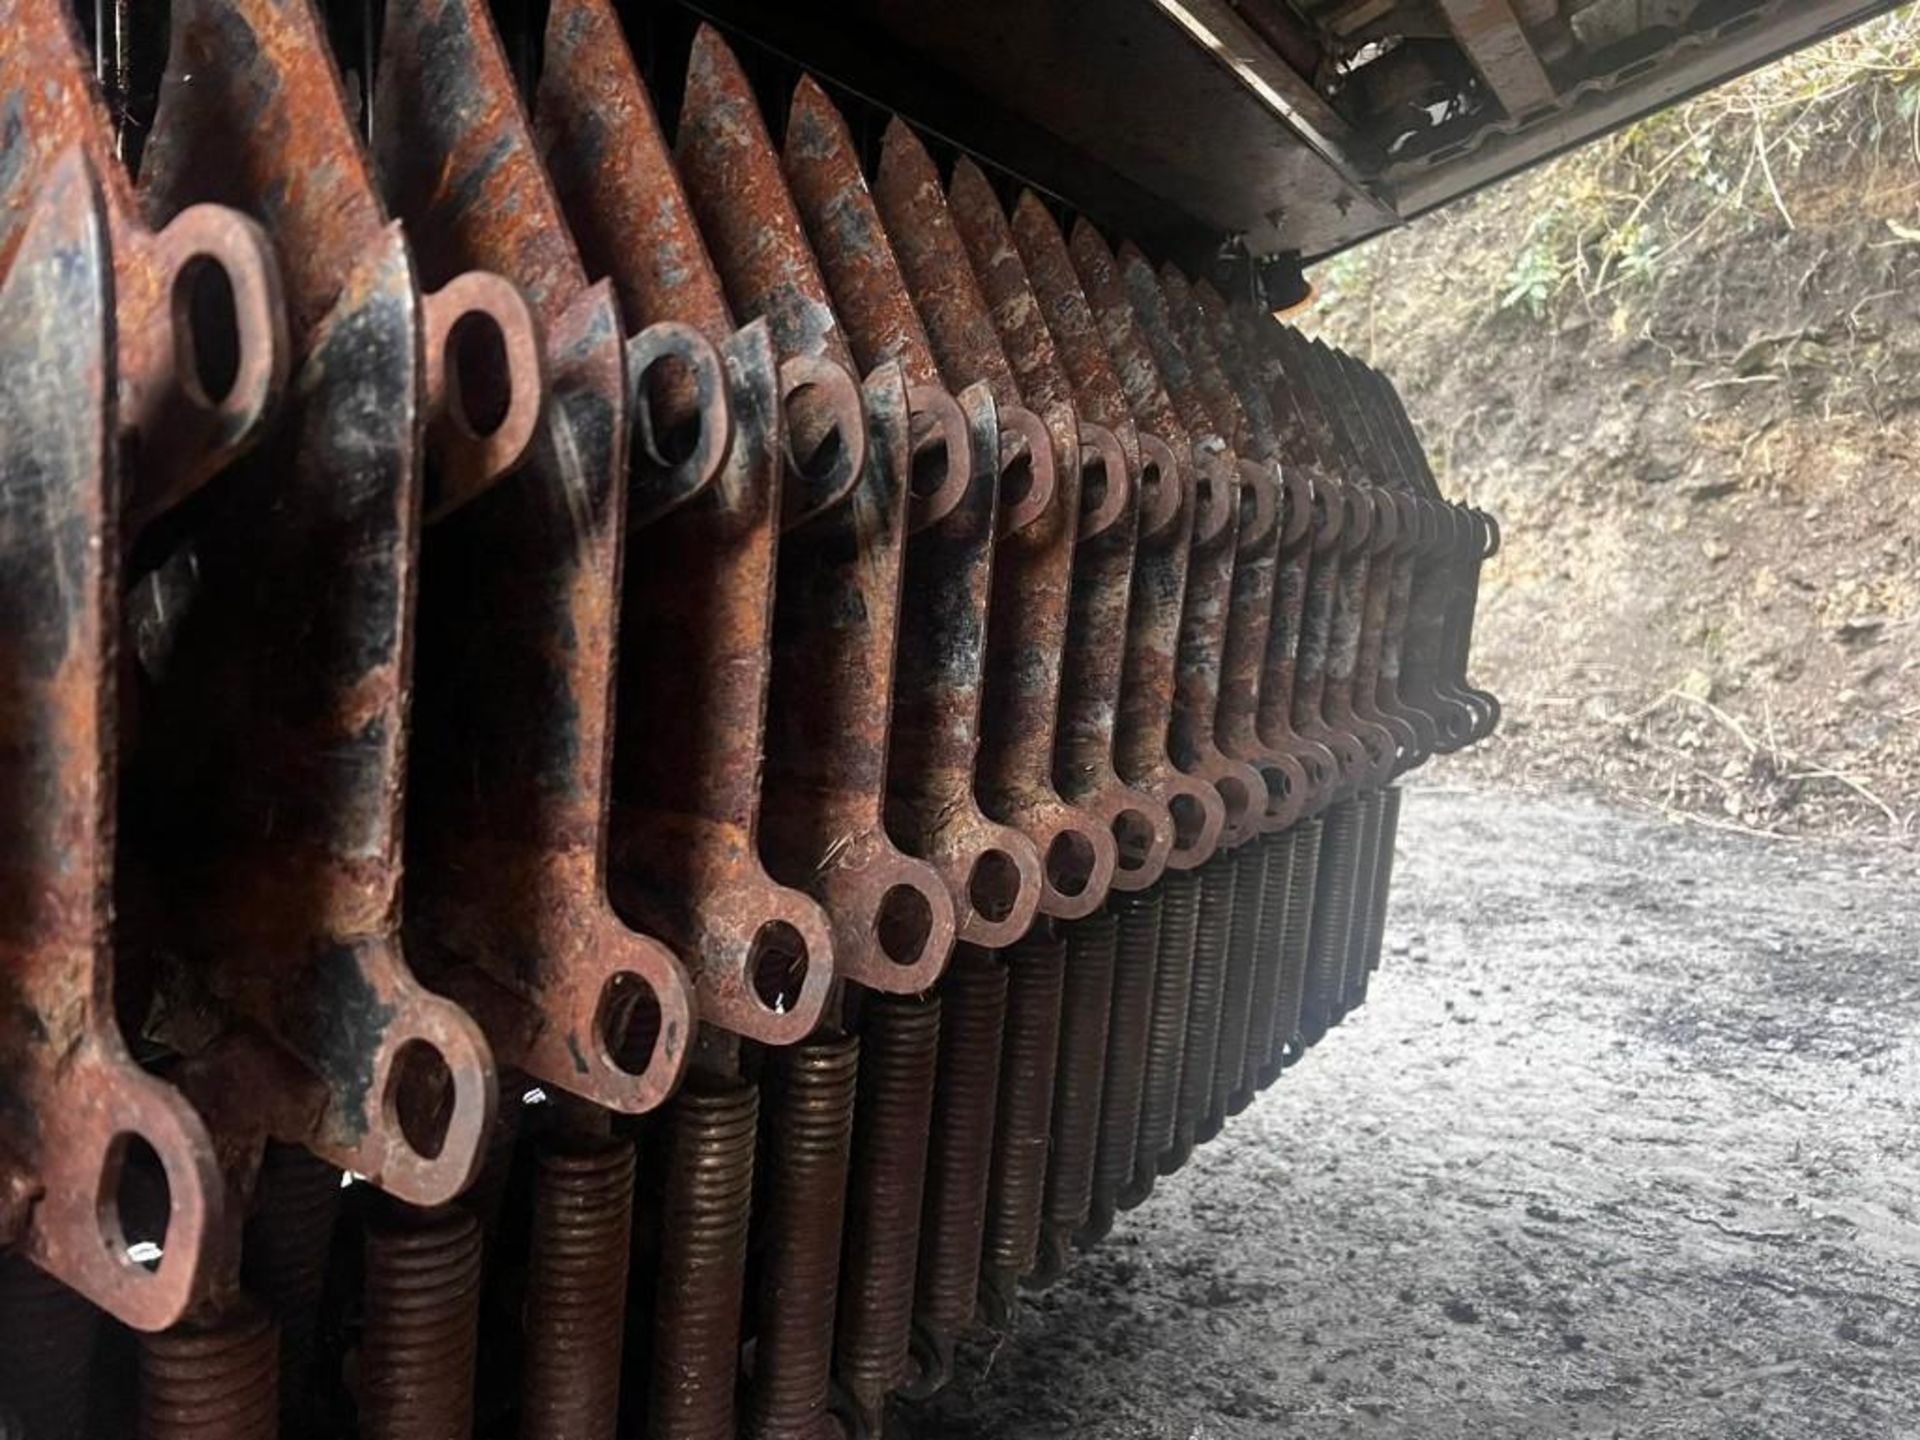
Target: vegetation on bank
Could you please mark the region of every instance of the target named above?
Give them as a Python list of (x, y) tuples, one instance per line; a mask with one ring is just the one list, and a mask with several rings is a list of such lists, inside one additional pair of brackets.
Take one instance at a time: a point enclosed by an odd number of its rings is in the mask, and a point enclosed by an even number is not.
[(1529, 788), (1571, 785), (1697, 823), (1776, 835), (1852, 833), (1920, 844), (1920, 416), (1920, 6), (1909, 6), (1530, 172), (1316, 268), (1317, 301), (1301, 323), (1382, 368), (1404, 392), (1445, 489), (1501, 515), (1506, 545), (1484, 579), (1474, 673), (1506, 700), (1506, 730), (1448, 770)]
[[(1870, 159), (1870, 171), (1854, 181), (1876, 189), (1920, 186), (1920, 6), (1907, 6), (1553, 161), (1467, 202), (1434, 224), (1465, 227), (1518, 214), (1528, 217), (1514, 244), (1454, 250), (1454, 317), (1505, 317), (1521, 323), (1554, 324), (1576, 306), (1619, 327), (1631, 325), (1660, 275), (1685, 256), (1764, 230), (1798, 224), (1788, 191), (1821, 187), (1816, 168), (1838, 153)], [(1392, 323), (1402, 319), (1391, 278), (1407, 244), (1430, 244), (1425, 225), (1333, 258), (1314, 273), (1320, 314), (1344, 330), (1364, 328), (1390, 357)], [(1889, 244), (1920, 244), (1920, 230), (1893, 222), (1887, 231)]]

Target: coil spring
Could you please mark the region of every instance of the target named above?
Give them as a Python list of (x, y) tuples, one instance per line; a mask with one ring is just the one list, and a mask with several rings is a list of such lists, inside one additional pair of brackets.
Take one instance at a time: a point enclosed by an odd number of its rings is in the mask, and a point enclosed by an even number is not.
[(1161, 881), (1162, 919), (1156, 960), (1139, 1129), (1136, 1143), (1133, 1180), (1119, 1199), (1123, 1209), (1138, 1205), (1151, 1193), (1161, 1157), (1170, 1151), (1176, 1139), (1179, 1089), (1183, 1072), (1186, 1031), (1190, 1005), (1201, 882), (1195, 871), (1171, 872)]
[(1067, 948), (1050, 1143), (1043, 1208), (1043, 1238), (1035, 1282), (1045, 1285), (1064, 1273), (1070, 1260), (1072, 1236), (1088, 1220), (1099, 1134), (1102, 1089), (1108, 1046), (1118, 920), (1109, 909), (1064, 927)]
[(520, 1430), (521, 1440), (611, 1440), (618, 1412), (636, 1159), (633, 1143), (612, 1137), (558, 1133), (543, 1139), (538, 1149), (524, 1324), (525, 1345)]
[(1318, 894), (1320, 857), (1324, 842), (1324, 820), (1317, 817), (1302, 823), (1294, 854), (1294, 867), (1285, 907), (1280, 1000), (1275, 1029), (1275, 1044), (1269, 1055), (1265, 1081), (1270, 1082), (1301, 1053), (1306, 981), (1309, 968), (1313, 917)]
[(848, 1194), (848, 1211), (836, 1339), (836, 1366), (842, 1385), (873, 1423), (887, 1393), (907, 1380), (921, 1223), (942, 1016), (941, 998), (872, 994), (861, 1015), (861, 1063)]
[(738, 1079), (694, 1075), (670, 1106), (668, 1171), (662, 1199), (659, 1281), (654, 1309), (652, 1360), (647, 1409), (647, 1433), (654, 1440), (735, 1440), (735, 1388), (758, 1113), (758, 1091)]
[(1333, 805), (1326, 813), (1317, 881), (1300, 1036), (1308, 1047), (1318, 1043), (1336, 1020), (1352, 918), (1360, 828), (1358, 804), (1350, 798)]
[(1254, 945), (1256, 966), (1249, 1032), (1240, 1078), (1240, 1091), (1233, 1103), (1234, 1110), (1243, 1109), (1257, 1091), (1275, 1048), (1281, 1003), (1285, 918), (1295, 869), (1300, 830), (1292, 829), (1268, 838), (1267, 869)]
[(1187, 1017), (1174, 1144), (1161, 1160), (1160, 1174), (1171, 1174), (1189, 1159), (1210, 1106), (1214, 1069), (1219, 1046), (1223, 992), (1228, 961), (1236, 870), (1233, 856), (1220, 853), (1200, 868), (1201, 885), (1196, 925), (1190, 1002)]
[(1377, 971), (1381, 959), (1403, 791), (1397, 786), (1390, 786), (1382, 792), (1383, 800), (1379, 848), (1366, 954), (1368, 972)]
[(224, 1316), (207, 1322), (189, 1322), (140, 1338), (139, 1440), (272, 1440), (276, 1433), (278, 1413), (277, 1384), (278, 1342), (276, 1327), (264, 1308), (245, 1300)]
[(1405, 795), (1399, 785), (1387, 785), (1386, 790), (1386, 808), (1380, 812), (1380, 880), (1373, 890), (1373, 935), (1367, 939), (1367, 970), (1380, 970), (1380, 952), (1386, 943), (1386, 907), (1392, 898), (1394, 883), (1394, 847), (1400, 843), (1400, 805)]
[(1135, 1164), (1147, 1068), (1155, 981), (1165, 902), (1161, 886), (1146, 891), (1116, 895), (1110, 903), (1118, 922), (1105, 1074), (1102, 1082), (1098, 1140), (1088, 1221), (1081, 1234), (1088, 1244), (1105, 1237), (1111, 1228), (1120, 1197), (1131, 1181)]
[(1043, 927), (1008, 949), (1008, 1001), (982, 1263), (981, 1301), (992, 1324), (1010, 1321), (1016, 1282), (1035, 1266), (1042, 1216), (1065, 971), (1065, 946)]
[(472, 1434), (482, 1254), (480, 1223), (463, 1210), (406, 1213), (397, 1207), (367, 1227), (365, 1254), (364, 1333), (360, 1358), (360, 1434), (364, 1440), (440, 1440)]
[(951, 1373), (953, 1343), (973, 1318), (983, 1250), (1009, 984), (1007, 967), (996, 953), (961, 945), (939, 984), (941, 1016), (932, 1131), (930, 1138), (914, 1303), (915, 1325), (913, 1348), (916, 1372), (905, 1390), (921, 1398), (943, 1387)]
[(1379, 790), (1370, 790), (1356, 797), (1359, 822), (1354, 865), (1354, 893), (1337, 1015), (1342, 1020), (1364, 1001), (1367, 981), (1367, 940), (1371, 928), (1381, 823), (1382, 799)]
[(772, 1115), (767, 1156), (767, 1257), (759, 1288), (761, 1298), (749, 1411), (749, 1431), (768, 1440), (801, 1440), (817, 1433), (825, 1418), (831, 1393), (833, 1330), (860, 1046), (853, 1036), (832, 1033), (777, 1052), (770, 1095)]
[(1233, 854), (1234, 880), (1226, 969), (1222, 990), (1220, 1033), (1210, 1089), (1209, 1107), (1200, 1138), (1210, 1138), (1221, 1130), (1234, 1094), (1238, 1090), (1249, 1038), (1256, 965), (1255, 944), (1264, 901), (1269, 850), (1263, 837), (1243, 845)]
[(287, 1440), (312, 1433), (316, 1411), (310, 1399), (321, 1300), (342, 1193), (341, 1170), (303, 1148), (274, 1142), (265, 1147), (243, 1247), (243, 1284), (268, 1308), (280, 1327), (281, 1434)]

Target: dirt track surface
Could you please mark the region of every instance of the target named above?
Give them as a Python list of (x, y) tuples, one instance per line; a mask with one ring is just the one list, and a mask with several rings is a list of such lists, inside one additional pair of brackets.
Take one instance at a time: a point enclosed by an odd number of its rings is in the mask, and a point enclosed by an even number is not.
[(909, 1440), (1057, 1436), (1168, 1440), (1375, 1435), (1419, 1439), (1588, 1436), (1880, 1440), (1920, 1435), (1920, 925), (1911, 857), (1806, 843), (1771, 843), (1672, 827), (1581, 803), (1425, 790), (1408, 796), (1386, 955), (1369, 1003), (1135, 1211), (1057, 1287), (1030, 1301), (1007, 1343), (971, 1346), (956, 1386), (927, 1407), (901, 1413), (889, 1433)]

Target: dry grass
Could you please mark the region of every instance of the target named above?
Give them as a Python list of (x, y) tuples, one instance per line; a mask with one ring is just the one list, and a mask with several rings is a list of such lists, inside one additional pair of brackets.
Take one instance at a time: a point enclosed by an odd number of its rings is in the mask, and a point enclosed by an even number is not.
[[(1576, 307), (1618, 329), (1633, 324), (1632, 300), (1682, 257), (1759, 226), (1794, 227), (1851, 202), (1863, 177), (1852, 175), (1846, 187), (1826, 186), (1808, 168), (1838, 148), (1873, 155), (1883, 173), (1864, 177), (1874, 191), (1920, 197), (1920, 6), (1910, 5), (1545, 165), (1407, 231), (1387, 236), (1317, 268), (1317, 324), (1370, 339), (1369, 352), (1390, 364), (1396, 333), (1412, 318), (1396, 300), (1395, 277), (1413, 245), (1459, 257), (1445, 321), (1456, 328), (1515, 319), (1558, 324)], [(1491, 233), (1509, 234), (1515, 214), (1530, 217), (1518, 246), (1477, 244)], [(1920, 230), (1893, 226), (1887, 244), (1920, 243)]]
[(1573, 784), (1695, 824), (1782, 836), (1843, 833), (1920, 844), (1920, 491), (1906, 482), (1920, 463), (1920, 6), (1909, 6), (1323, 265), (1308, 325), (1388, 371), (1404, 391), (1448, 491), (1501, 513), (1508, 543), (1486, 579), (1475, 651), (1477, 677), (1508, 700), (1509, 732), (1461, 760), (1461, 772), (1537, 789)]

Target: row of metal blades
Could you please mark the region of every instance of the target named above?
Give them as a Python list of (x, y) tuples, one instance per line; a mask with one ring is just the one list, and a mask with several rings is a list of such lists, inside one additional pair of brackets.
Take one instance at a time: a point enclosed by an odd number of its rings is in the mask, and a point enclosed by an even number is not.
[(1379, 960), (1404, 773), (1491, 733), (1500, 709), (1466, 674), (1479, 570), (1499, 540), (1488, 516), (1442, 498), (1394, 388), (1365, 365), (959, 157), (949, 169), (898, 119), (863, 154), (823, 86), (799, 79), (776, 146), (746, 72), (715, 30), (694, 34), (670, 144), (611, 0), (550, 0), (535, 74), (506, 54), (484, 0), (389, 0), (365, 95), (344, 83), (315, 0), (173, 0), (159, 104), (133, 176), (67, 0), (0, 0), (0, 1336), (0, 1434), (12, 1437), (706, 1437), (877, 1434), (890, 1395), (938, 1389), (968, 1328), (1011, 1319), (1020, 1285), (1045, 1285), (1363, 1000)]

